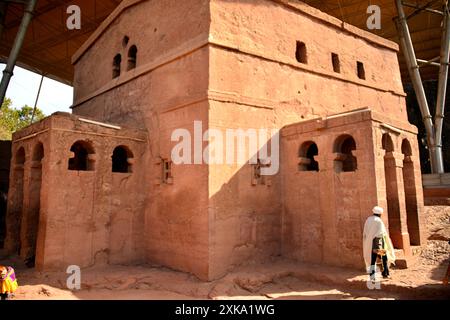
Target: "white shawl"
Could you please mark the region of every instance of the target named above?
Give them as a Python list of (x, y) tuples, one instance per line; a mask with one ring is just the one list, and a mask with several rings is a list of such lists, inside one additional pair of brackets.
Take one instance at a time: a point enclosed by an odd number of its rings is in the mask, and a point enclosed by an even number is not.
[(372, 245), (374, 237), (385, 237), (385, 247), (386, 253), (388, 260), (388, 264), (390, 263), (395, 264), (395, 255), (392, 243), (390, 239), (387, 231), (383, 222), (380, 217), (373, 215), (368, 217), (366, 221), (364, 226), (363, 237), (363, 248), (364, 258), (367, 270), (369, 269), (371, 261)]

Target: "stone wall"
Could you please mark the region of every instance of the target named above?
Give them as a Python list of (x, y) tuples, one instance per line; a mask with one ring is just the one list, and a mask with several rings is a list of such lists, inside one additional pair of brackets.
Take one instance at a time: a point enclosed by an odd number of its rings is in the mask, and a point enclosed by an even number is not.
[[(302, 261), (340, 266), (363, 267), (362, 244), (362, 233), (366, 218), (371, 215), (372, 206), (379, 205), (385, 209), (384, 221), (396, 248), (403, 249), (406, 255), (411, 255), (410, 245), (419, 245), (425, 240), (422, 236), (424, 228), (420, 222), (423, 218), (423, 197), (421, 193), (421, 185), (420, 172), (413, 168), (420, 166), (414, 126), (395, 128), (385, 123), (386, 119), (369, 110), (363, 110), (349, 115), (337, 115), (329, 119), (321, 118), (289, 126), (282, 130), (283, 232), (282, 249), (283, 255)], [(356, 142), (351, 154), (357, 159), (355, 168), (349, 171), (342, 170), (340, 163), (344, 158), (338, 147), (342, 137), (351, 137)], [(392, 153), (383, 148), (382, 138), (389, 136), (395, 137), (398, 162), (397, 170), (391, 171), (389, 165)], [(308, 171), (306, 164), (312, 158), (301, 152), (305, 144), (316, 144), (318, 151), (314, 157), (318, 164), (318, 171)], [(403, 151), (397, 151), (398, 141), (403, 145)], [(406, 142), (411, 146), (410, 151), (406, 150)]]
[[(145, 132), (86, 122), (82, 119), (66, 114), (56, 114), (13, 135), (13, 160), (11, 178), (11, 191), (14, 196), (9, 198), (6, 247), (10, 253), (18, 252), (25, 261), (35, 258), (37, 269), (54, 269), (63, 270), (73, 264), (82, 267), (102, 264), (132, 263), (143, 262), (145, 242), (144, 237), (144, 219), (145, 197), (139, 190), (146, 186), (142, 175), (147, 137)], [(71, 169), (69, 161), (76, 154), (70, 151), (76, 143), (82, 143), (88, 153), (87, 170)], [(117, 147), (128, 150), (127, 157), (127, 172), (112, 172), (112, 156)]]
[(7, 192), (9, 184), (9, 173), (10, 169), (11, 151), (11, 141), (0, 141), (0, 190), (6, 192)]
[[(231, 1), (221, 0), (211, 0), (211, 12), (210, 43), (213, 48), (211, 52), (211, 67), (210, 90), (217, 90), (250, 100), (253, 105), (252, 99), (276, 108), (277, 122), (281, 126), (320, 116), (344, 112), (365, 107), (388, 114), (407, 123), (406, 107), (397, 56), (398, 46), (394, 43), (359, 29), (343, 24), (338, 20), (296, 1), (242, 0)], [(299, 62), (296, 58), (297, 41), (304, 43), (307, 57), (306, 62)], [(332, 52), (339, 56), (340, 72), (333, 71)], [(357, 72), (357, 62), (363, 62), (365, 71), (365, 79), (359, 79)], [(280, 2), (290, 2), (289, 6)]]
[[(179, 57), (180, 53), (187, 54), (192, 50), (192, 46), (201, 46), (206, 44), (208, 37), (209, 19), (209, 0), (193, 0), (179, 1), (175, 0), (159, 1), (128, 1), (126, 3), (138, 3), (128, 7), (123, 11), (118, 11), (117, 16), (114, 12), (111, 17), (103, 22), (97, 31), (75, 55), (73, 61), (75, 67), (74, 84), (75, 94), (74, 99), (76, 104), (94, 93), (134, 77), (142, 72), (149, 72)], [(137, 60), (136, 69), (128, 70), (128, 51), (134, 44), (137, 48)], [(121, 54), (122, 60), (120, 77), (113, 79), (113, 59), (117, 54)], [(171, 91), (180, 88), (176, 82), (172, 82), (170, 86), (166, 85), (164, 90)], [(136, 86), (134, 93), (138, 95), (144, 93)], [(130, 112), (130, 104), (125, 104), (126, 112)], [(122, 90), (128, 94), (133, 94), (133, 90)], [(151, 84), (158, 85), (158, 79), (154, 79)], [(124, 44), (124, 37), (128, 37), (128, 42)], [(148, 102), (159, 103), (159, 101), (146, 100)], [(144, 88), (150, 89), (149, 85)]]
[(0, 141), (0, 248), (3, 248), (6, 229), (5, 228), (6, 210), (7, 198), (9, 186), (10, 161), (11, 159), (11, 141)]
[[(171, 151), (176, 142), (171, 141), (172, 132), (176, 129), (186, 129), (194, 137), (194, 120), (202, 121), (204, 130), (208, 129), (208, 109), (207, 96), (208, 74), (208, 50), (206, 46), (208, 39), (209, 13), (208, 1), (171, 1), (167, 2), (143, 1), (137, 6), (133, 6), (118, 16), (92, 46), (75, 61), (75, 93), (74, 114), (92, 117), (104, 121), (143, 128), (148, 132), (149, 142), (145, 158), (145, 169), (142, 173), (148, 183), (148, 189), (141, 191), (146, 198), (145, 219), (145, 256), (147, 261), (194, 273), (204, 279), (208, 279), (208, 170), (207, 166), (203, 164), (172, 166), (172, 182), (161, 183), (161, 172), (162, 160), (171, 160)], [(122, 73), (118, 78), (112, 79), (112, 60), (115, 54), (120, 52), (125, 59), (127, 48), (133, 44), (138, 48), (136, 69), (126, 72), (126, 60), (122, 60)], [(122, 47), (123, 36), (129, 36), (129, 46)], [(109, 57), (106, 62), (98, 63), (100, 54)]]
[[(397, 57), (398, 45), (350, 26), (343, 25), (337, 20), (299, 2), (289, 1), (238, 1), (212, 0), (209, 45), (209, 128), (224, 131), (228, 129), (280, 129), (287, 125), (304, 122), (318, 117), (329, 116), (366, 107), (388, 115), (388, 122), (400, 126), (408, 125), (405, 103)], [(327, 163), (324, 159), (324, 172), (320, 174), (306, 173), (300, 177), (310, 182), (299, 189), (294, 180), (287, 186), (280, 179), (280, 174), (270, 177), (271, 185), (251, 185), (251, 165), (209, 165), (210, 229), (210, 278), (224, 275), (228, 269), (251, 260), (263, 260), (293, 251), (289, 256), (302, 257), (309, 261), (345, 261), (349, 265), (358, 265), (360, 261), (354, 258), (353, 249), (359, 246), (361, 232), (358, 228), (340, 243), (333, 234), (334, 222), (345, 230), (360, 219), (361, 210), (366, 214), (376, 199), (376, 191), (361, 206), (352, 203), (353, 197), (364, 199), (353, 180), (364, 180), (369, 171), (374, 175), (373, 158), (368, 154), (360, 156), (367, 168), (362, 167), (357, 173), (344, 173), (335, 182)], [(372, 133), (370, 127), (357, 134), (359, 146), (370, 153)], [(282, 249), (283, 237), (286, 233), (283, 228), (294, 228), (297, 248)], [(294, 204), (285, 203), (287, 188), (292, 188), (302, 194), (301, 200), (292, 195)], [(322, 148), (331, 148), (329, 137), (321, 137), (322, 131), (316, 133)], [(298, 151), (298, 145), (281, 150), (281, 157), (288, 157)], [(287, 222), (281, 214), (283, 209), (289, 211), (301, 210)], [(306, 58), (302, 63), (296, 48), (300, 42), (304, 44)], [(358, 78), (357, 62), (364, 63), (365, 79)], [(325, 188), (330, 197), (322, 202), (315, 198)], [(332, 53), (339, 56), (339, 72), (333, 69)], [(337, 246), (341, 246), (340, 257), (331, 256)], [(330, 199), (351, 199), (336, 205)], [(307, 224), (299, 224), (299, 218), (307, 220)]]
[[(75, 98), (73, 112), (79, 115), (147, 130), (149, 141), (144, 156), (145, 168), (142, 172), (148, 187), (143, 193), (145, 198), (145, 249), (147, 261), (193, 273), (203, 279), (214, 279), (223, 275), (236, 265), (253, 260), (264, 260), (282, 254), (282, 244), (287, 226), (282, 215), (285, 188), (280, 174), (267, 178), (264, 183), (253, 183), (253, 165), (195, 164), (171, 165), (171, 181), (161, 181), (162, 164), (171, 159), (171, 150), (178, 141), (171, 141), (174, 130), (183, 128), (194, 138), (194, 121), (201, 121), (203, 133), (210, 128), (223, 132), (227, 129), (281, 129), (286, 125), (367, 107), (387, 116), (384, 122), (397, 127), (408, 127), (405, 103), (397, 57), (398, 48), (396, 44), (345, 24), (300, 2), (259, 0), (235, 0), (169, 1), (165, 2), (126, 0), (123, 11), (118, 10), (102, 25), (73, 58), (75, 69)], [(373, 133), (370, 126), (353, 133), (360, 147), (370, 153), (359, 156), (363, 160), (360, 172), (345, 172), (330, 187), (331, 197), (318, 208), (312, 205), (318, 201), (311, 197), (310, 210), (319, 214), (311, 216), (311, 224), (301, 225), (304, 229), (295, 231), (298, 245), (309, 248), (303, 253), (292, 253), (298, 257), (318, 261), (336, 262), (336, 257), (330, 254), (337, 244), (341, 247), (342, 258), (350, 265), (358, 264), (351, 255), (361, 235), (357, 228), (341, 243), (333, 237), (323, 238), (337, 218), (340, 227), (345, 228), (363, 220), (369, 207), (382, 196), (372, 190), (373, 198), (361, 200), (364, 204), (358, 207), (352, 203), (354, 198), (363, 199), (353, 182), (361, 179), (380, 162), (373, 154)], [(334, 160), (324, 160), (325, 172), (318, 175), (304, 174), (311, 184), (300, 192), (318, 194), (314, 183), (323, 184), (335, 179), (330, 166)], [(132, 45), (137, 46), (136, 68), (128, 70), (128, 53)], [(113, 59), (121, 53), (120, 75), (113, 78)], [(330, 202), (333, 197), (351, 199), (338, 205)], [(330, 147), (329, 137), (322, 137), (321, 143), (324, 148)], [(308, 238), (304, 235), (319, 227), (323, 230)], [(309, 217), (293, 216), (292, 227), (296, 228), (296, 219)], [(202, 141), (200, 148), (207, 147), (207, 141)], [(296, 147), (282, 156), (298, 151)]]

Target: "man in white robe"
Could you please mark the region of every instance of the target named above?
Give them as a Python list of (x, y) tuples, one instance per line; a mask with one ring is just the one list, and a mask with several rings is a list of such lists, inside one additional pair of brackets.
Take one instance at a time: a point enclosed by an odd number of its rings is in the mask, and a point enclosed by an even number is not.
[(366, 267), (372, 277), (375, 275), (375, 268), (377, 257), (381, 255), (383, 266), (383, 273), (382, 271), (383, 278), (389, 278), (389, 264), (395, 264), (395, 255), (393, 246), (385, 226), (383, 222), (380, 218), (384, 211), (382, 207), (377, 206), (373, 208), (373, 215), (367, 218), (364, 228), (363, 237), (363, 250)]

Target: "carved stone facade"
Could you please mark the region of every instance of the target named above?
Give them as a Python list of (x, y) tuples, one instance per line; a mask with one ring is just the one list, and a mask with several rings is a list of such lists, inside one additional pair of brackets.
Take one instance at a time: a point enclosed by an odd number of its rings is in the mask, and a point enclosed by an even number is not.
[[(374, 205), (382, 205), (388, 212), (385, 217), (396, 246), (408, 255), (410, 243), (417, 246), (422, 242), (420, 224), (423, 207), (416, 130), (408, 121), (397, 56), (398, 45), (346, 24), (298, 1), (243, 0), (239, 1), (217, 0), (156, 1), (124, 0), (72, 59), (75, 68), (73, 116), (57, 114), (14, 135), (11, 189), (15, 191), (9, 201), (8, 247), (13, 251), (19, 249), (24, 258), (36, 251), (36, 265), (41, 268), (61, 268), (72, 263), (84, 267), (99, 263), (129, 263), (150, 262), (192, 273), (205, 280), (220, 278), (236, 265), (282, 255), (303, 261), (363, 267), (361, 234), (364, 221)], [(272, 129), (281, 132), (280, 173), (262, 179), (258, 174), (262, 164), (171, 164), (171, 153), (177, 142), (171, 141), (174, 130), (183, 129), (194, 137), (197, 133), (193, 122), (202, 123), (200, 135), (207, 130), (222, 132), (228, 129)], [(112, 160), (126, 154), (132, 172), (114, 173)], [(41, 143), (44, 156), (34, 156)], [(83, 149), (80, 162), (73, 153)], [(199, 146), (205, 148), (211, 140), (207, 138)], [(83, 170), (72, 170), (78, 162)], [(35, 248), (29, 238), (37, 239)], [(126, 147), (115, 153), (117, 146)]]

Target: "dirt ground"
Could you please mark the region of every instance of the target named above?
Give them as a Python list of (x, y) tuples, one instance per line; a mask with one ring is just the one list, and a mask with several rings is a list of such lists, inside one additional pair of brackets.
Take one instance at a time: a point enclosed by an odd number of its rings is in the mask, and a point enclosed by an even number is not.
[(285, 259), (277, 258), (264, 264), (251, 264), (240, 267), (221, 279), (211, 282), (203, 282), (191, 275), (161, 267), (148, 265), (132, 266), (112, 266), (83, 269), (81, 275), (81, 290), (73, 291), (68, 290), (66, 284), (68, 274), (52, 272), (40, 273), (26, 267), (14, 259), (0, 259), (0, 264), (9, 264), (15, 267), (20, 286), (14, 299), (21, 300), (61, 299), (65, 300), (80, 299), (96, 300), (101, 299), (117, 300), (136, 299), (168, 299), (172, 300), (211, 299), (320, 299), (328, 300), (335, 299), (357, 300), (364, 299), (450, 299), (450, 285), (444, 286), (441, 281), (446, 272), (449, 261), (450, 217), (450, 206), (426, 207), (426, 224), (428, 228), (428, 243), (418, 252), (415, 264), (407, 269), (397, 269), (393, 267), (391, 271), (392, 279), (380, 282), (380, 289), (367, 289), (367, 277), (362, 271), (349, 269), (299, 263)]

